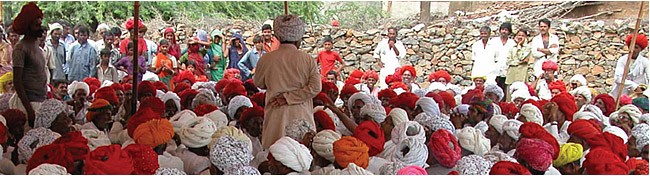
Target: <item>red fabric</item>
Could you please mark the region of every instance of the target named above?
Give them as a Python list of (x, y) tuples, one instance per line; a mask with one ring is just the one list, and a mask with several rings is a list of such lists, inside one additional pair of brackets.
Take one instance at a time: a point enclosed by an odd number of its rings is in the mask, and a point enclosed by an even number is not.
[(134, 168), (133, 175), (151, 175), (155, 174), (156, 170), (159, 168), (158, 157), (157, 153), (149, 146), (141, 144), (131, 144), (124, 148), (124, 149), (133, 161), (133, 166)]
[(472, 98), (477, 95), (483, 95), (483, 94), (482, 90), (478, 89), (471, 89), (473, 90), (469, 90), (466, 94), (463, 95), (461, 100), (462, 104), (469, 104)]
[(328, 95), (322, 92), (320, 92), (313, 98), (314, 100), (318, 99), (322, 101), (322, 102), (326, 104), (331, 103), (332, 103), (332, 100), (329, 100), (331, 99), (327, 96)]
[(535, 90), (532, 86), (527, 83), (524, 84), (528, 87), (529, 94), (532, 96), (537, 96), (537, 94)]
[(385, 82), (388, 86), (389, 85), (392, 83), (397, 82), (401, 82), (401, 78), (396, 78), (399, 76), (393, 75), (388, 75), (387, 77), (386, 75)]
[[(637, 34), (636, 41), (635, 40), (635, 45), (637, 45), (644, 49), (648, 46), (648, 39), (646, 35), (642, 34)], [(633, 37), (633, 34), (629, 34), (626, 38), (625, 43), (626, 41), (626, 46), (629, 46)]]
[(79, 131), (72, 131), (63, 135), (55, 140), (52, 144), (64, 144), (66, 147), (66, 152), (67, 152), (71, 153), (74, 160), (84, 160), (87, 156), (90, 151), (89, 147), (87, 145), (88, 141), (87, 139), (83, 137), (82, 133)]
[(127, 126), (126, 124), (128, 134), (132, 139), (133, 137), (133, 132), (134, 134), (136, 128), (141, 124), (153, 119), (161, 119), (161, 115), (150, 108), (140, 108), (128, 121)]
[(357, 90), (354, 86), (354, 85), (347, 84), (341, 89), (340, 96), (343, 97), (344, 95), (348, 95), (350, 96), (355, 93), (359, 92), (359, 90)]
[(445, 102), (444, 101), (442, 97), (442, 95), (441, 97), (438, 93), (430, 92), (426, 94), (425, 97), (429, 97), (433, 99), (434, 99), (434, 100), (438, 105), (440, 110), (441, 109), (442, 109), (444, 105)]
[(87, 85), (92, 86), (94, 86), (92, 85), (99, 87), (101, 87), (101, 83), (102, 84), (98, 79), (93, 77), (88, 77), (90, 78), (86, 78), (82, 81), (85, 82)]
[(451, 82), (451, 77), (449, 73), (447, 71), (443, 70), (439, 70), (429, 75), (428, 82), (436, 81), (441, 78), (444, 78), (448, 83)]
[(315, 112), (314, 113), (314, 119), (317, 125), (323, 127), (317, 132), (327, 129), (334, 131), (336, 131), (336, 128), (334, 123), (330, 116), (324, 111), (323, 110), (319, 110)]
[(338, 88), (335, 83), (331, 82), (323, 81), (320, 83), (322, 83), (322, 87), (321, 92), (325, 92), (326, 93), (332, 90), (336, 91), (337, 92), (338, 92)]
[(195, 74), (188, 70), (184, 70), (186, 71), (181, 71), (177, 76), (177, 83), (182, 82), (184, 80), (189, 80), (193, 85), (196, 81), (196, 79), (194, 75)]
[(375, 80), (379, 80), (379, 76), (377, 72), (373, 70), (369, 70), (365, 72), (363, 77), (362, 80), (365, 80), (369, 78), (374, 78)]
[(250, 79), (246, 80), (243, 84), (243, 85), (245, 88), (247, 92), (255, 92), (255, 93), (259, 92), (258, 86), (257, 88), (255, 85), (253, 79)]
[(599, 99), (603, 101), (605, 105), (606, 109), (607, 110), (602, 113), (606, 116), (608, 116), (615, 111), (615, 99), (611, 96), (608, 94), (598, 94), (594, 99), (592, 103), (593, 104), (595, 105), (597, 100)]
[(140, 99), (144, 94), (148, 94), (148, 93), (154, 96), (154, 98), (156, 94), (156, 90), (154, 85), (149, 81), (141, 81), (143, 82), (139, 83), (137, 90), (138, 90), (138, 97), (136, 98)]
[(40, 8), (34, 2), (30, 2), (30, 3), (25, 4), (22, 8), (20, 12), (13, 21), (12, 26), (11, 26), (15, 33), (20, 34), (18, 35), (23, 35), (29, 31), (30, 25), (38, 19), (43, 19), (43, 14)]
[(606, 142), (608, 143), (610, 151), (616, 155), (623, 161), (627, 160), (628, 153), (627, 146), (621, 138), (613, 134), (609, 133), (603, 133), (603, 137)]
[(162, 90), (160, 91), (166, 92), (168, 91), (168, 87), (167, 86), (164, 82), (160, 81), (156, 81), (158, 82), (154, 82), (154, 85), (157, 90)]
[(535, 106), (539, 109), (541, 110), (543, 106), (544, 104), (545, 106), (545, 102), (543, 105), (541, 101), (537, 101), (530, 99), (527, 100), (521, 103), (522, 107), (525, 104), (531, 104)]
[(339, 20), (332, 20), (331, 23), (332, 26), (338, 26), (341, 24), (337, 21)]
[(551, 82), (548, 86), (549, 90), (558, 89), (562, 92), (567, 92), (566, 89), (566, 85), (562, 80), (559, 80)]
[(90, 95), (94, 94), (99, 87), (94, 85), (90, 85), (89, 88), (89, 92), (90, 90), (89, 95)]
[(399, 72), (400, 77), (402, 76), (404, 72), (409, 71), (413, 77), (416, 77), (417, 73), (414, 67), (410, 65), (407, 65), (400, 68), (400, 74)]
[[(119, 104), (119, 99), (116, 94), (114, 89), (110, 87), (102, 87), (96, 91), (94, 95), (95, 97), (95, 99), (104, 99), (108, 101), (111, 105), (115, 105)], [(112, 107), (115, 108), (119, 108), (117, 107)]]
[(97, 148), (89, 154), (89, 157), (85, 161), (84, 174), (89, 175), (127, 175), (132, 174), (135, 170), (133, 166), (134, 165), (132, 159), (126, 151), (121, 149), (120, 145), (116, 144), (106, 146), (102, 146)]
[(68, 173), (71, 173), (75, 169), (74, 164), (74, 160), (72, 156), (69, 152), (66, 152), (66, 146), (62, 144), (52, 144), (48, 145), (42, 146), (36, 149), (27, 163), (26, 169), (26, 173), (29, 173), (33, 169), (38, 166), (45, 163), (59, 165), (65, 167)]
[(26, 114), (21, 111), (17, 109), (7, 109), (1, 114), (5, 119), (7, 123), (6, 124), (7, 127), (19, 127), (24, 126), (27, 120)]
[(223, 74), (223, 79), (236, 79), (236, 75), (240, 75), (240, 70), (234, 68), (230, 68), (226, 70), (225, 71)]
[(132, 75), (128, 75), (124, 77), (123, 78), (120, 82), (122, 84), (129, 83), (130, 85), (133, 81), (133, 77)]
[[(134, 19), (130, 19), (126, 21), (125, 26), (126, 29), (129, 30), (133, 29), (135, 25), (135, 21)], [(140, 30), (143, 26), (142, 20), (138, 20), (138, 27)]]
[(336, 69), (335, 66), (336, 61), (337, 61), (342, 64), (344, 64), (344, 61), (343, 61), (338, 53), (333, 51), (322, 51), (320, 52), (319, 52), (317, 57), (316, 60), (317, 63), (320, 63), (321, 67), (321, 75), (322, 77), (326, 77), (328, 72)]
[(391, 112), (392, 108), (391, 108), (387, 106), (385, 108), (384, 106), (385, 113), (388, 114)]
[(354, 132), (354, 136), (365, 143), (369, 148), (369, 156), (374, 156), (382, 152), (384, 148), (385, 139), (384, 138), (384, 132), (378, 123), (371, 120), (367, 120), (362, 122), (355, 128)]
[(190, 99), (189, 100), (190, 96), (196, 96), (199, 92), (196, 90), (192, 89), (188, 89), (184, 91), (182, 91), (179, 95), (180, 100), (181, 98), (181, 105), (183, 109), (187, 109), (190, 106), (193, 99), (194, 98)]
[(586, 174), (593, 175), (628, 175), (630, 170), (625, 163), (616, 156), (616, 155), (605, 148), (599, 147), (600, 148), (591, 149), (589, 153), (585, 156), (585, 160), (583, 163), (583, 167), (585, 168)]
[(549, 60), (550, 61), (546, 61), (542, 63), (542, 70), (550, 70), (548, 69), (556, 71), (559, 69), (557, 63), (554, 62)]
[(3, 125), (5, 124), (0, 124), (0, 143), (5, 143), (7, 141), (8, 135), (8, 130), (7, 126)]
[(265, 107), (265, 97), (266, 93), (264, 92), (259, 92), (257, 93), (256, 93), (250, 97), (250, 100), (257, 105), (263, 107), (261, 108)]
[(126, 93), (126, 91), (132, 90), (133, 87), (131, 83), (123, 83), (122, 85)]
[(551, 166), (553, 159), (553, 147), (543, 140), (539, 139), (531, 138), (523, 138), (518, 141), (517, 147), (515, 152), (515, 156), (518, 156), (518, 159), (525, 160), (528, 165), (531, 168), (538, 171), (545, 171)]
[(446, 175), (461, 175), (457, 172), (459, 171), (453, 170), (451, 171)]
[(384, 89), (378, 92), (378, 98), (380, 99), (385, 97), (392, 98), (397, 96), (397, 94), (392, 90), (394, 89)]
[(405, 92), (393, 98), (388, 102), (394, 107), (408, 107), (413, 110), (415, 109), (416, 105), (416, 103), (419, 98), (416, 94), (408, 92)]
[(193, 111), (195, 112), (197, 116), (202, 116), (206, 114), (210, 113), (216, 110), (218, 110), (218, 107), (211, 104), (201, 104), (196, 107), (195, 107)]
[(496, 163), (495, 163), (490, 170), (489, 174), (492, 175), (531, 175), (530, 171), (524, 166), (518, 163), (516, 163), (509, 161), (500, 161)]
[[(196, 43), (197, 44), (189, 44), (188, 49), (186, 54), (188, 55), (188, 61), (190, 60), (195, 62), (195, 71), (196, 75), (205, 75), (205, 67), (203, 57), (200, 52), (200, 44)], [(198, 41), (200, 40), (196, 37), (192, 38), (196, 41)], [(224, 78), (226, 76), (225, 72), (224, 74)]]
[(258, 106), (253, 106), (252, 108), (248, 108), (243, 111), (239, 120), (240, 125), (241, 124), (245, 124), (245, 122), (254, 117), (260, 117), (264, 118), (264, 110), (262, 107)]
[(143, 100), (140, 105), (140, 108), (151, 108), (154, 112), (159, 113), (162, 115), (165, 111), (165, 104), (160, 98), (154, 97), (148, 97)]
[(558, 156), (560, 151), (560, 146), (556, 139), (549, 133), (540, 125), (536, 123), (532, 122), (525, 122), (520, 126), (519, 131), (521, 134), (523, 138), (531, 138), (540, 139), (548, 143), (553, 149), (553, 153), (552, 155), (553, 159), (557, 159)]
[[(141, 56), (145, 51), (149, 51), (148, 50), (146, 43), (146, 42), (142, 36), (139, 36), (138, 43), (138, 54), (139, 52)], [(120, 53), (123, 54), (127, 54), (128, 50), (128, 45), (131, 41), (132, 42), (131, 38), (124, 38), (120, 43)]]
[(627, 104), (632, 104), (632, 98), (627, 95), (621, 95), (620, 100), (620, 106), (629, 105)]
[(184, 90), (186, 89), (190, 89), (191, 88), (189, 84), (182, 82), (178, 82), (180, 83), (176, 83), (176, 85), (173, 91), (174, 93), (178, 94)]
[(234, 82), (232, 82), (227, 85), (226, 86), (223, 91), (224, 96), (227, 98), (233, 97), (237, 95), (241, 95), (246, 96), (247, 94), (245, 87), (240, 83)]
[(517, 114), (519, 111), (519, 110), (514, 103), (510, 102), (499, 102), (499, 107), (501, 108), (502, 112), (502, 114), (506, 115), (507, 114), (512, 114), (513, 116)]
[(566, 92), (564, 92), (554, 96), (551, 100), (551, 102), (555, 102), (558, 106), (559, 110), (563, 112), (565, 116), (568, 121), (573, 121), (573, 115), (578, 111), (578, 107), (576, 105), (574, 97), (570, 94)]
[(218, 92), (222, 92), (223, 90), (221, 89), (224, 89), (229, 82), (230, 84), (231, 80), (229, 79), (222, 79), (218, 81), (215, 86), (215, 90)]
[(429, 144), (429, 148), (433, 154), (434, 159), (443, 166), (448, 168), (452, 168), (456, 165), (457, 161), (461, 159), (462, 155), (461, 154), (461, 150), (460, 146), (457, 141), (455, 136), (449, 131), (445, 129), (439, 129), (432, 134)]
[(631, 158), (627, 160), (626, 164), (630, 170), (631, 170), (633, 175), (649, 175), (649, 166), (648, 161), (641, 159), (633, 158)]
[(390, 87), (390, 89), (394, 89), (392, 90), (396, 89), (401, 88), (405, 91), (408, 91), (408, 86), (405, 84), (401, 82), (394, 82)]
[(346, 84), (355, 85), (360, 83), (362, 82), (358, 79), (353, 77), (350, 77), (343, 82)]
[(591, 148), (602, 146), (608, 147), (607, 141), (605, 141), (599, 125), (595, 122), (591, 120), (584, 120), (576, 120), (572, 122), (569, 126), (567, 130), (568, 134), (577, 136), (585, 140), (585, 141), (589, 146)]
[(352, 71), (349, 76), (350, 77), (358, 79), (358, 80), (362, 78), (364, 74), (364, 72), (360, 70), (356, 69)]
[(452, 108), (457, 106), (456, 105), (455, 99), (450, 93), (443, 91), (437, 93), (442, 97), (442, 98), (444, 102), (447, 106)]
[(113, 88), (114, 91), (119, 91), (117, 90), (124, 92), (125, 92), (124, 88), (121, 84), (117, 83), (114, 83), (109, 87)]
[[(177, 38), (175, 34), (175, 31), (171, 28), (166, 28), (163, 33), (164, 33), (164, 35), (163, 37), (168, 34), (169, 34), (173, 35), (173, 39), (170, 41), (170, 46), (168, 49), (168, 53), (178, 59), (179, 57), (180, 59), (180, 47), (177, 43)], [(160, 51), (160, 46), (158, 46), (158, 50), (156, 51)]]

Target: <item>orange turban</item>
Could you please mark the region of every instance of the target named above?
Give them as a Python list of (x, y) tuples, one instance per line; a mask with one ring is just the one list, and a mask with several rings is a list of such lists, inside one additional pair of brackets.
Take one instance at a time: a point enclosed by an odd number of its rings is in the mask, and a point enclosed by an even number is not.
[(97, 99), (87, 108), (88, 112), (86, 114), (86, 118), (88, 122), (92, 122), (95, 116), (107, 110), (111, 110), (112, 108), (111, 104), (106, 100), (102, 99)]
[(94, 151), (90, 152), (89, 157), (85, 161), (84, 174), (89, 175), (128, 175), (133, 173), (134, 171), (133, 163), (131, 158), (126, 151), (121, 149), (121, 146), (117, 144), (106, 146), (102, 146), (95, 149)]
[(369, 149), (364, 142), (361, 141), (354, 137), (345, 136), (333, 143), (333, 150), (335, 158), (337, 164), (343, 168), (346, 168), (350, 163), (354, 163), (358, 166), (363, 168), (367, 168), (369, 163), (369, 155), (368, 153)]
[(134, 133), (138, 126), (153, 119), (161, 119), (161, 114), (155, 112), (149, 108), (141, 108), (129, 119), (126, 126), (128, 135), (134, 139)]
[(135, 130), (133, 134), (133, 138), (136, 144), (142, 144), (147, 145), (151, 147), (155, 147), (168, 142), (172, 139), (174, 135), (173, 126), (167, 119), (153, 119), (139, 125)]

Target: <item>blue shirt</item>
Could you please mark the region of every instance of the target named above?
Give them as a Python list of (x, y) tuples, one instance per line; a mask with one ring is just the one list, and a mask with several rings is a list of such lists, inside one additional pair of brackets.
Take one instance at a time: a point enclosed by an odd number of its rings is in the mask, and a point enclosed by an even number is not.
[(87, 43), (83, 44), (77, 44), (72, 46), (70, 51), (68, 64), (69, 70), (69, 76), (68, 74), (69, 81), (83, 81), (83, 79), (87, 78), (92, 76), (92, 73), (96, 72), (96, 66), (98, 63), (98, 56), (95, 49), (90, 44)]
[(51, 42), (51, 40), (47, 40), (46, 43), (46, 47), (50, 47), (50, 50), (54, 51), (54, 57), (55, 57), (54, 61), (55, 67), (52, 74), (52, 78), (55, 79), (66, 79), (65, 70), (67, 70), (66, 59), (66, 50), (64, 44), (64, 43), (59, 40), (59, 42), (56, 48), (54, 48)]
[[(238, 66), (242, 74), (242, 76), (243, 80), (247, 80), (248, 78), (252, 78), (251, 72), (253, 68), (255, 68), (259, 60), (260, 56), (260, 55), (256, 49), (253, 49), (246, 53), (241, 59), (238, 64)], [(262, 53), (263, 55), (267, 52), (263, 51)]]

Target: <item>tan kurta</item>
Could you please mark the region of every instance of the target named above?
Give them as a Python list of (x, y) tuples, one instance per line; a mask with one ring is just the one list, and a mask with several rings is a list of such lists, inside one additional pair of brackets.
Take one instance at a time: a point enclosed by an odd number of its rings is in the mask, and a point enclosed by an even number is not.
[[(321, 89), (320, 74), (315, 60), (308, 54), (297, 49), (295, 45), (287, 44), (283, 44), (276, 50), (268, 53), (262, 56), (258, 62), (254, 79), (255, 85), (262, 89), (266, 89), (266, 105), (264, 113), (265, 116), (263, 124), (262, 141), (262, 146), (266, 149), (277, 140), (285, 135), (284, 127), (295, 119), (304, 118), (313, 125), (315, 126), (312, 111), (312, 98), (316, 96)], [(271, 106), (269, 102), (272, 98), (281, 95), (287, 100), (287, 105), (281, 106)]]

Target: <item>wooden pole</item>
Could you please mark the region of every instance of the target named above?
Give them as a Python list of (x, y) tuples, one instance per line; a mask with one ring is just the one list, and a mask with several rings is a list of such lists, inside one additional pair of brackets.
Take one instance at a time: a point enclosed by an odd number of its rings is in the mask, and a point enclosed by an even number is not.
[(392, 5), (392, 1), (388, 1), (387, 4), (387, 12), (389, 15), (390, 16)]
[(284, 1), (284, 11), (285, 15), (288, 15), (289, 11), (288, 10), (288, 2), (286, 1)]
[(430, 19), (430, 13), (431, 5), (431, 1), (421, 1), (420, 4), (420, 21), (421, 21), (427, 25)]
[(138, 58), (140, 54), (138, 50), (139, 36), (138, 37), (139, 31), (139, 1), (135, 1), (134, 4), (134, 26), (132, 36), (133, 48), (135, 52), (133, 56), (133, 62), (132, 60), (133, 67), (132, 74), (133, 72), (132, 90), (132, 94), (131, 111), (131, 115), (134, 115), (137, 108), (137, 100), (138, 94), (137, 90), (138, 84), (137, 86), (139, 72), (138, 71), (139, 64), (138, 63)]
[(641, 20), (643, 12), (642, 9), (643, 9), (644, 1), (641, 1), (641, 5), (639, 7), (639, 11), (635, 26), (635, 29), (629, 47), (628, 45), (629, 53), (628, 51), (628, 56), (624, 69), (623, 77), (621, 78), (621, 82), (618, 86), (618, 93), (616, 99), (615, 110), (619, 109), (620, 98), (623, 91), (623, 87), (627, 78), (627, 76), (629, 72), (629, 67), (632, 56), (635, 49), (637, 35), (639, 30), (639, 27)]

